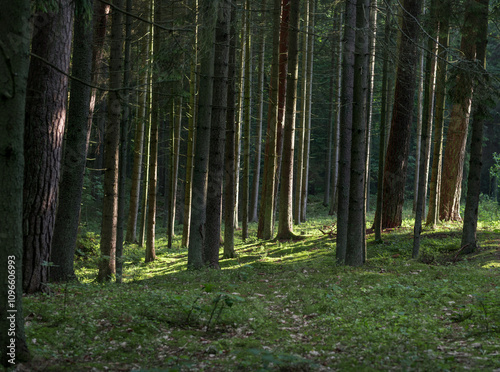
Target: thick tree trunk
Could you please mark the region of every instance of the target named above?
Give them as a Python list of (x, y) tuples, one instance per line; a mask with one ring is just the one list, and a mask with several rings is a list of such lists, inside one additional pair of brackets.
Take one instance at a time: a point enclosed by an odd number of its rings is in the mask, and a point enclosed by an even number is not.
[[(74, 265), (74, 254), (78, 232), (83, 182), (87, 151), (87, 139), (90, 132), (90, 124), (87, 119), (89, 111), (90, 97), (90, 87), (74, 79), (71, 83), (71, 100), (69, 105), (68, 120), (61, 173), (60, 189), (51, 252), (51, 261), (55, 265), (51, 267), (50, 277), (51, 281), (60, 281), (75, 280)], [(75, 20), (72, 65), (72, 75), (82, 81), (90, 81), (91, 77), (93, 31), (92, 22), (77, 16)]]
[(289, 239), (293, 237), (293, 168), (295, 133), (296, 108), (297, 94), (298, 72), (298, 32), (300, 24), (299, 13), (299, 9), (300, 1), (292, 1), (290, 9), (288, 51), (288, 66), (285, 119), (281, 177), (281, 184), (279, 208), (279, 221), (277, 239)]
[(460, 203), (464, 161), (470, 111), (471, 107), (473, 84), (472, 78), (467, 71), (467, 65), (471, 63), (475, 60), (476, 50), (475, 42), (476, 38), (477, 16), (473, 0), (470, 0), (466, 10), (460, 49), (464, 58), (460, 64), (456, 79), (456, 85), (452, 92), (452, 103), (451, 114), (447, 133), (445, 151), (443, 161), (443, 173), (441, 187), (439, 213), (441, 220), (461, 220), (460, 211)]
[(39, 13), (34, 16), (35, 21), (31, 49), (32, 57), (29, 70), (27, 93), (24, 141), (25, 153), (25, 164), (23, 221), (24, 251), (23, 274), (23, 288), (25, 292), (31, 293), (46, 289), (43, 284), (48, 282), (50, 253), (55, 222), (59, 185), (63, 137), (65, 125), (68, 84), (68, 78), (45, 62), (46, 61), (61, 71), (68, 73), (70, 63), (73, 15), (73, 2), (68, 0), (58, 0), (56, 12)]
[[(102, 217), (100, 249), (101, 255), (97, 280), (100, 282), (109, 281), (116, 272), (116, 262), (115, 258), (116, 252), (117, 225), (118, 211), (118, 182), (120, 129), (122, 108), (119, 92), (122, 84), (123, 71), (122, 60), (123, 55), (122, 50), (123, 35), (122, 24), (122, 13), (118, 11), (113, 10), (111, 17), (112, 21), (111, 30), (111, 44), (109, 68), (110, 68), (109, 79), (108, 107), (105, 137), (105, 154), (104, 165), (105, 169), (103, 190), (104, 190)], [(122, 8), (123, 0), (115, 0), (114, 5), (119, 8)]]
[(219, 262), (219, 253), (221, 230), (222, 194), (224, 162), (224, 154), (227, 108), (228, 77), (229, 43), (231, 8), (230, 0), (220, 0), (216, 30), (215, 47), (213, 98), (212, 115), (211, 119), (209, 169), (207, 190), (206, 235), (204, 246), (204, 256), (205, 262), (210, 268), (220, 269)]
[(418, 57), (416, 40), (418, 40), (419, 28), (418, 20), (421, 8), (421, 0), (405, 0), (403, 5), (405, 9), (402, 21), (402, 35), (398, 55), (399, 59), (394, 96), (394, 102), (391, 129), (386, 155), (384, 172), (382, 228), (397, 227), (402, 224), (402, 212), (404, 200), (404, 191), (407, 172), (410, 140), (410, 132), (413, 115), (414, 99), (416, 87), (416, 69)]
[[(26, 0), (7, 2), (2, 6), (2, 21), (0, 25), (0, 44), (4, 53), (0, 61), (0, 74), (2, 81), (0, 92), (0, 157), (2, 164), (0, 168), (0, 189), (3, 197), (0, 198), (0, 238), (2, 242), (0, 249), (0, 261), (2, 265), (0, 272), (0, 322), (0, 364), (6, 368), (28, 360), (30, 356), (26, 342), (22, 301), (23, 231), (23, 182), (24, 154), (23, 143), (25, 116), (25, 100), (29, 66), (30, 30), (30, 2)], [(15, 328), (15, 335), (8, 334), (13, 324)]]
[(212, 105), (214, 74), (214, 49), (215, 27), (218, 11), (218, 1), (210, 0), (201, 0), (200, 5), (200, 61), (201, 65), (200, 78), (200, 85), (196, 133), (192, 201), (191, 230), (188, 248), (188, 268), (199, 269), (203, 267), (204, 261), (203, 254), (204, 248), (207, 196), (207, 182), (210, 141), (210, 130), (212, 111)]
[(486, 84), (485, 77), (487, 76), (486, 67), (486, 47), (488, 40), (488, 0), (476, 0), (476, 12), (478, 13), (476, 47), (476, 59), (480, 65), (482, 75), (478, 79), (478, 84), (476, 87), (475, 97), (473, 101), (472, 131), (469, 172), (467, 187), (467, 196), (464, 215), (464, 220), (461, 246), (465, 247), (463, 253), (474, 253), (478, 248), (477, 235), (476, 237), (477, 229), (482, 161), (483, 134), (484, 120), (488, 112), (488, 108), (483, 97), (489, 94), (485, 86)]

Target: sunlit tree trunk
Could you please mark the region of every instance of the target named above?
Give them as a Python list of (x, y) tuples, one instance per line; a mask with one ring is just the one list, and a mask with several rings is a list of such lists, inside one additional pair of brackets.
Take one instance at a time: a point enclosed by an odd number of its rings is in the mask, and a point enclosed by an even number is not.
[[(123, 30), (122, 29), (122, 13), (113, 9), (111, 17), (111, 43), (109, 69), (109, 83), (110, 91), (108, 94), (108, 107), (105, 137), (105, 159), (104, 163), (105, 169), (103, 190), (104, 188), (104, 193), (102, 215), (101, 236), (100, 249), (101, 255), (97, 280), (100, 282), (109, 281), (116, 272), (116, 263), (115, 259), (116, 249), (117, 220), (118, 206), (118, 178), (119, 156), (120, 129), (122, 109), (119, 93), (122, 83), (123, 72), (122, 55)], [(121, 9), (123, 4), (123, 0), (115, 0), (114, 5)]]
[(174, 232), (177, 194), (178, 184), (178, 177), (181, 135), (182, 117), (182, 97), (179, 97), (172, 100), (173, 112), (171, 118), (173, 126), (172, 130), (171, 163), (170, 181), (171, 185), (170, 190), (170, 200), (168, 214), (168, 247), (171, 248), (175, 233)]
[(478, 81), (473, 102), (472, 125), (472, 130), (469, 173), (467, 187), (467, 195), (464, 216), (464, 220), (461, 246), (465, 247), (463, 253), (474, 253), (478, 248), (477, 235), (476, 237), (477, 229), (482, 161), (483, 134), (484, 120), (488, 113), (488, 109), (485, 98), (489, 95), (485, 86), (487, 84), (486, 59), (486, 48), (488, 40), (488, 0), (476, 0), (477, 23), (476, 54), (476, 60), (480, 68), (479, 73), (483, 74), (478, 77)]
[(65, 128), (68, 82), (68, 77), (48, 65), (46, 61), (64, 73), (68, 73), (71, 53), (72, 28), (74, 7), (72, 0), (58, 0), (54, 11), (40, 12), (34, 15), (34, 27), (31, 48), (32, 56), (29, 69), (26, 103), (25, 130), (24, 134), (25, 164), (23, 220), (24, 253), (23, 266), (23, 290), (28, 293), (45, 290), (44, 284), (49, 280), (49, 261), (55, 221), (59, 186), (63, 136)]
[[(0, 364), (6, 368), (13, 367), (12, 356), (8, 355), (12, 346), (15, 348), (15, 363), (25, 362), (30, 358), (25, 336), (22, 295), (23, 235), (23, 199), (24, 155), (23, 142), (25, 118), (25, 107), (26, 91), (29, 67), (30, 29), (30, 2), (26, 0), (14, 1), (2, 5), (2, 21), (0, 25), (0, 44), (4, 54), (0, 63), (0, 76), (2, 76), (2, 86), (0, 90), (0, 154), (2, 164), (0, 168), (0, 189), (2, 193), (0, 200), (0, 261), (2, 265), (0, 272), (0, 323)], [(12, 324), (9, 318), (14, 316), (15, 335), (8, 336)], [(14, 300), (10, 295), (12, 290), (15, 294)], [(13, 345), (10, 339), (14, 339)]]

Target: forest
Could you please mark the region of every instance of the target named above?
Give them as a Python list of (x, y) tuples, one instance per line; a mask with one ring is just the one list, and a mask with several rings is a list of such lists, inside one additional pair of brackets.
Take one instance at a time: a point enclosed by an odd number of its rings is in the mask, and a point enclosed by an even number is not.
[(0, 19), (0, 360), (5, 371), (176, 371), (479, 370), (500, 371), (500, 2), (493, 0), (18, 0), (3, 3)]

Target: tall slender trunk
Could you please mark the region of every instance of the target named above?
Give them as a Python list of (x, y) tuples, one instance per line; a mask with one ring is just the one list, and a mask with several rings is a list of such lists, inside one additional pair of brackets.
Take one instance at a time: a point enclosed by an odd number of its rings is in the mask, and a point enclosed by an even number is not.
[[(261, 165), (262, 133), (263, 118), (264, 98), (264, 86), (265, 68), (264, 64), (265, 60), (265, 33), (261, 28), (257, 35), (258, 40), (256, 43), (260, 49), (257, 65), (258, 85), (257, 111), (256, 116), (257, 123), (256, 124), (257, 131), (255, 139), (255, 158), (254, 163), (251, 204), (250, 211), (250, 222), (254, 222), (258, 221), (258, 211), (259, 189)], [(266, 0), (262, 0), (261, 9), (261, 26), (265, 25)]]
[(241, 207), (242, 211), (242, 239), (245, 240), (248, 236), (249, 209), (250, 177), (250, 144), (251, 122), (251, 95), (252, 75), (251, 71), (252, 67), (251, 38), (250, 30), (251, 18), (250, 2), (247, 0), (245, 2), (245, 11), (247, 12), (245, 28), (246, 28), (245, 34), (247, 39), (245, 43), (245, 53), (246, 59), (245, 63), (244, 78), (245, 84), (244, 84), (243, 117), (244, 130), (243, 141), (243, 174), (241, 186), (242, 199), (242, 203)]
[(438, 222), (439, 210), (439, 199), (442, 170), (443, 142), (444, 116), (445, 108), (447, 65), (448, 63), (447, 58), (449, 39), (449, 19), (450, 1), (444, 1), (438, 9), (439, 27), (439, 40), (437, 68), (436, 75), (435, 120), (435, 124), (433, 140), (433, 156), (431, 177), (430, 184), (429, 207), (426, 220), (426, 224), (435, 227)]
[(187, 247), (189, 241), (192, 201), (192, 189), (194, 148), (195, 134), (195, 127), (197, 110), (198, 72), (198, 0), (195, 0), (196, 21), (193, 52), (194, 54), (191, 67), (190, 80), (190, 99), (189, 103), (190, 113), (188, 116), (188, 128), (187, 151), (186, 173), (184, 205), (183, 226), (182, 246)]
[(192, 209), (189, 244), (188, 249), (188, 268), (199, 269), (204, 265), (203, 252), (204, 248), (207, 196), (207, 182), (210, 141), (210, 130), (212, 111), (212, 105), (214, 74), (214, 50), (215, 26), (218, 10), (218, 1), (210, 0), (200, 0), (200, 83), (196, 135), (193, 180)]
[[(112, 15), (110, 56), (109, 69), (109, 83), (110, 91), (108, 94), (108, 107), (105, 137), (105, 157), (104, 164), (105, 168), (104, 181), (104, 193), (102, 214), (101, 237), (100, 247), (101, 255), (97, 280), (100, 282), (109, 281), (116, 272), (116, 247), (118, 208), (118, 178), (119, 156), (120, 127), (121, 121), (122, 107), (119, 94), (119, 90), (122, 85), (122, 59), (123, 55), (122, 50), (123, 35), (122, 24), (122, 13), (113, 9)], [(115, 0), (113, 4), (122, 9), (123, 0)]]
[(218, 11), (215, 41), (214, 78), (213, 89), (213, 102), (211, 119), (209, 169), (207, 189), (206, 234), (204, 245), (204, 261), (211, 268), (220, 269), (219, 262), (219, 256), (222, 204), (222, 194), (224, 162), (224, 154), (227, 108), (228, 73), (229, 45), (231, 7), (230, 0), (221, 0)]
[(309, 19), (308, 36), (307, 69), (305, 72), (307, 75), (305, 82), (305, 94), (304, 96), (305, 102), (303, 114), (304, 122), (303, 120), (304, 140), (304, 145), (302, 166), (302, 170), (301, 205), (300, 209), (302, 222), (306, 221), (307, 202), (309, 179), (309, 171), (311, 139), (311, 135), (312, 99), (313, 66), (314, 44), (314, 22), (315, 0), (309, 0), (309, 10), (310, 14)]
[(275, 196), (274, 192), (275, 188), (275, 178), (277, 163), (276, 145), (278, 120), (279, 72), (279, 36), (281, 16), (281, 0), (274, 0), (273, 7), (274, 7), (273, 26), (273, 57), (271, 69), (271, 77), (269, 93), (268, 124), (266, 139), (266, 145), (264, 169), (264, 182), (260, 210), (258, 232), (258, 237), (264, 239), (271, 239), (273, 232), (274, 200)]
[[(123, 253), (125, 216), (127, 168), (127, 163), (129, 135), (129, 129), (131, 118), (131, 112), (129, 103), (131, 91), (127, 89), (124, 93), (124, 107), (122, 121), (122, 125), (120, 137), (119, 172), (118, 201), (117, 241), (116, 250), (116, 282), (122, 283), (123, 261), (122, 257)], [(124, 56), (124, 65), (123, 86), (128, 89), (131, 84), (131, 56), (132, 22), (132, 16), (126, 15), (125, 33)], [(132, 0), (126, 0), (126, 11), (130, 14), (132, 10)]]
[(300, 24), (299, 13), (300, 6), (300, 1), (292, 1), (290, 9), (288, 51), (288, 66), (285, 121), (284, 126), (284, 134), (281, 177), (281, 186), (279, 208), (279, 221), (277, 239), (289, 239), (293, 237), (293, 168), (295, 133), (296, 108), (297, 94), (298, 72), (298, 32)]
[(234, 228), (235, 190), (234, 185), (235, 179), (234, 166), (235, 118), (235, 82), (236, 76), (235, 72), (236, 64), (236, 7), (232, 5), (231, 14), (231, 20), (229, 45), (228, 68), (228, 83), (227, 102), (226, 125), (225, 160), (224, 165), (225, 175), (224, 198), (224, 249), (223, 258), (231, 258), (235, 257), (234, 242)]
[[(143, 150), (145, 131), (147, 97), (146, 91), (149, 91), (149, 67), (148, 58), (150, 54), (151, 33), (151, 29), (144, 24), (141, 24), (138, 32), (142, 37), (139, 46), (139, 65), (146, 66), (141, 73), (139, 79), (138, 112), (136, 120), (136, 124), (134, 142), (134, 150), (131, 185), (129, 208), (125, 241), (130, 242), (138, 242), (137, 235), (137, 224), (140, 200), (141, 179), (143, 160)], [(149, 20), (150, 15), (149, 2), (146, 3), (147, 9), (145, 10)]]
[[(158, 61), (154, 56), (160, 51), (161, 45), (161, 36), (159, 28), (155, 26), (153, 28), (153, 44), (152, 49), (153, 53), (152, 78), (152, 87), (150, 121), (149, 148), (149, 160), (148, 187), (144, 187), (144, 192), (147, 196), (146, 242), (145, 262), (151, 262), (156, 259), (155, 244), (156, 229), (157, 203), (158, 160), (158, 145), (159, 133), (160, 111), (160, 85), (158, 77), (160, 68)], [(153, 20), (156, 24), (160, 24), (162, 20), (161, 7), (161, 2), (157, 0), (153, 1)], [(146, 212), (146, 207), (143, 211)]]
[[(304, 163), (303, 164), (304, 156), (305, 130), (305, 123), (306, 101), (305, 97), (307, 73), (306, 75), (307, 67), (308, 41), (307, 32), (304, 32), (302, 42), (302, 64), (301, 68), (302, 72), (301, 87), (301, 105), (297, 131), (298, 131), (298, 141), (297, 145), (298, 149), (297, 156), (297, 164), (295, 180), (294, 197), (294, 223), (298, 225), (302, 222), (301, 218), (302, 216), (301, 209), (302, 205), (301, 201), (303, 180), (302, 182)], [(309, 26), (310, 12), (309, 8), (310, 4), (308, 0), (306, 0), (304, 4), (305, 9), (303, 17), (303, 30), (308, 30)]]
[(22, 0), (14, 2), (6, 2), (2, 7), (2, 21), (0, 25), (0, 44), (4, 53), (0, 65), (0, 76), (2, 76), (2, 86), (0, 90), (0, 153), (2, 165), (0, 169), (0, 189), (2, 193), (0, 200), (0, 235), (2, 242), (0, 249), (0, 261), (2, 265), (0, 272), (0, 300), (2, 304), (0, 308), (0, 364), (6, 368), (14, 366), (8, 361), (12, 359), (11, 348), (15, 348), (15, 363), (28, 361), (30, 357), (25, 334), (25, 321), (23, 313), (22, 281), (23, 251), (23, 201), (24, 153), (23, 144), (25, 116), (26, 91), (29, 67), (30, 33), (30, 1)]
[[(25, 167), (23, 211), (24, 260), (23, 265), (23, 288), (25, 292), (31, 293), (43, 290), (49, 276), (49, 266), (43, 264), (49, 262), (55, 221), (58, 196), (63, 137), (65, 125), (68, 84), (68, 77), (58, 71), (68, 72), (71, 52), (73, 13), (73, 2), (68, 0), (58, 0), (55, 11), (33, 15), (35, 20), (31, 48), (32, 59), (30, 63), (27, 90), (24, 140), (25, 158)], [(59, 71), (46, 64), (43, 59), (56, 67)]]
[(369, 86), (371, 80), (369, 44), (369, 6), (370, 0), (356, 0), (356, 37), (354, 71), (352, 131), (351, 166), (347, 238), (345, 264), (353, 266), (360, 266), (366, 261), (365, 222), (365, 169), (366, 157), (367, 105)]
[[(90, 129), (87, 118), (89, 110), (90, 98), (90, 87), (74, 79), (71, 83), (71, 94), (72, 98), (69, 105), (68, 119), (62, 163), (60, 187), (54, 232), (51, 248), (51, 260), (54, 264), (50, 273), (50, 280), (55, 281), (62, 281), (75, 280), (74, 265), (74, 255), (78, 231), (83, 183), (87, 151), (87, 140)], [(84, 81), (91, 81), (92, 53), (93, 23), (87, 20), (76, 17), (74, 31), (72, 76)]]
[(332, 215), (337, 213), (338, 201), (339, 162), (340, 134), (340, 123), (341, 101), (342, 73), (342, 51), (343, 47), (342, 32), (342, 12), (339, 10), (335, 18), (336, 28), (335, 26), (336, 34), (334, 42), (333, 54), (336, 59), (334, 73), (333, 71), (336, 87), (335, 98), (332, 104), (332, 115), (335, 122), (334, 126), (333, 159), (332, 161), (333, 165), (331, 181), (331, 197), (329, 214)]
[(170, 191), (169, 215), (168, 228), (168, 247), (171, 248), (174, 235), (175, 235), (174, 229), (176, 208), (176, 200), (178, 185), (177, 179), (178, 179), (179, 162), (182, 118), (182, 96), (176, 99), (173, 99), (172, 103), (175, 115), (172, 115), (172, 122), (173, 126), (172, 131), (172, 155), (170, 179), (171, 184)]
[(340, 122), (341, 124), (340, 130), (339, 151), (339, 172), (337, 222), (336, 257), (337, 264), (344, 264), (346, 258), (349, 205), (349, 199), (351, 156), (352, 134), (353, 106), (354, 99), (353, 94), (354, 74), (355, 40), (356, 18), (356, 4), (355, 0), (346, 0), (345, 9), (343, 47), (342, 78)]

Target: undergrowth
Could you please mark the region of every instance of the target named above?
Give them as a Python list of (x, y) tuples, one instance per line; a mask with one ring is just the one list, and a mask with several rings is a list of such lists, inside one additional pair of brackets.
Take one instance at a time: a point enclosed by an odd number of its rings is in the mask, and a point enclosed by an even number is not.
[(335, 239), (319, 230), (333, 223), (326, 209), (317, 201), (310, 206), (312, 218), (296, 230), (304, 235), (304, 240), (268, 242), (255, 238), (255, 225), (251, 224), (251, 237), (245, 241), (236, 240), (237, 259), (221, 260), (221, 270), (186, 271), (187, 250), (180, 247), (180, 228), (173, 249), (168, 249), (165, 237), (157, 240), (157, 261), (145, 265), (143, 248), (133, 244), (125, 247), (123, 284), (99, 284), (95, 282), (96, 275), (98, 236), (90, 231), (83, 232), (79, 240), (79, 258), (76, 262), (79, 283), (51, 284), (51, 293), (25, 297), (26, 333), (34, 360), (17, 370), (48, 370), (221, 371), (240, 370), (244, 371), (389, 370), (500, 370), (500, 249), (500, 222), (490, 218), (498, 214), (492, 203), (487, 205), (488, 216), (482, 216), (479, 226), (480, 251), (471, 256), (459, 256), (461, 223), (441, 224), (436, 230), (424, 229), (421, 254), (418, 260), (411, 260), (412, 224), (408, 213), (403, 227), (383, 234), (384, 244), (374, 244), (373, 235), (368, 235), (368, 262), (361, 268), (335, 266)]

